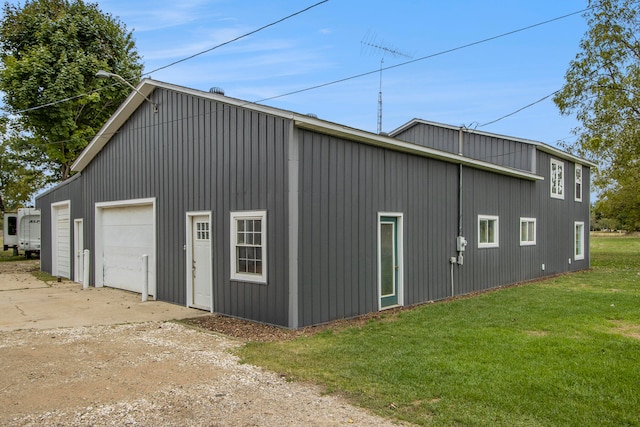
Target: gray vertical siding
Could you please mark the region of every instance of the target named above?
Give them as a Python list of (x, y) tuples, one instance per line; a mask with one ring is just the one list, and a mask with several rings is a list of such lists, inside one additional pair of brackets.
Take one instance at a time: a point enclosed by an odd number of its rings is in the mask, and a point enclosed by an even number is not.
[[(456, 237), (458, 233), (458, 199), (459, 165), (442, 162), (340, 139), (311, 131), (300, 131), (300, 171), (299, 282), (300, 326), (308, 325), (375, 311), (378, 307), (377, 282), (377, 214), (382, 211), (403, 213), (404, 230), (404, 304), (415, 304), (452, 296), (450, 257), (456, 256)], [(589, 169), (584, 167), (583, 202), (573, 202), (573, 163), (565, 161), (565, 200), (551, 199), (549, 188), (549, 154), (537, 152), (538, 172), (545, 180), (532, 181), (466, 167), (462, 167), (462, 233), (469, 243), (465, 252), (463, 265), (454, 265), (454, 294), (458, 295), (589, 267), (588, 249), (584, 261), (573, 261), (573, 221), (585, 221), (585, 249), (588, 248), (589, 192)], [(499, 248), (478, 248), (478, 214), (499, 216)], [(520, 246), (520, 217), (536, 218), (537, 242), (535, 246)], [(478, 145), (492, 146), (492, 141), (480, 141)], [(518, 151), (530, 155), (531, 149)]]
[[(70, 201), (70, 274), (73, 279), (74, 266), (75, 262), (73, 242), (75, 230), (74, 225), (74, 219), (84, 218), (84, 204), (82, 186), (82, 178), (81, 174), (77, 174), (56, 187), (44, 193), (36, 198), (36, 206), (41, 212), (41, 243), (40, 262), (41, 270), (50, 274), (52, 273), (52, 247), (51, 234), (52, 230), (51, 225), (51, 204), (68, 200)], [(85, 242), (90, 229), (85, 221), (84, 226), (84, 234)]]
[(405, 302), (412, 303), (445, 298), (449, 274), (448, 258), (454, 249), (457, 226), (457, 204), (455, 199), (457, 170), (456, 165), (348, 141), (300, 129), (300, 146), (299, 285), (300, 325), (303, 326), (366, 313), (378, 310), (377, 269), (377, 224), (379, 212), (396, 212), (404, 214)]
[[(530, 145), (496, 136), (490, 137), (486, 135), (476, 133), (472, 130), (466, 129), (463, 132), (462, 150), (463, 156), (521, 170), (531, 170), (532, 164)], [(459, 130), (425, 123), (418, 123), (395, 136), (401, 140), (451, 153), (459, 153)]]

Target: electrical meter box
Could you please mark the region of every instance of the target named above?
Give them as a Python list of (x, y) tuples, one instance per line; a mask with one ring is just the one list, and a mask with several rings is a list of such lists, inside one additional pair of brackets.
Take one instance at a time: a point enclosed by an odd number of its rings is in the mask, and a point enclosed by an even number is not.
[(465, 249), (468, 243), (466, 239), (462, 236), (458, 236), (456, 242), (457, 240), (457, 250), (458, 252), (462, 252), (466, 250)]

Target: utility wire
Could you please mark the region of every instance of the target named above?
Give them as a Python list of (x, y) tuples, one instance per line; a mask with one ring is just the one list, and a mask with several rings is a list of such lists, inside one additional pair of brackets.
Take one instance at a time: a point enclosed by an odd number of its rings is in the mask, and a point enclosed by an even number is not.
[[(595, 6), (591, 7), (544, 21), (494, 36), (449, 49), (397, 64), (332, 81), (270, 97), (251, 102), (251, 100), (242, 105), (258, 104), (263, 102), (288, 96), (336, 84), (377, 73), (386, 70), (396, 68), (435, 57), (494, 40), (531, 29), (540, 26), (582, 13), (595, 8)], [(189, 59), (235, 41), (294, 16), (328, 1), (324, 0), (307, 8), (239, 37), (187, 58), (180, 60), (157, 69), (150, 72), (151, 73)], [(479, 126), (479, 127), (487, 125), (503, 119), (546, 99), (560, 91), (557, 91), (537, 101), (516, 111), (491, 122)], [(46, 106), (52, 105), (92, 93), (91, 92), (71, 98), (47, 104)], [(54, 144), (63, 142), (49, 142), (46, 144)], [(37, 109), (45, 106), (40, 106), (31, 109)]]
[(355, 75), (305, 88), (289, 92), (279, 95), (254, 101), (256, 103), (261, 103), (267, 101), (320, 88), (340, 83), (365, 76), (379, 73), (379, 72), (404, 66), (435, 57), (477, 45), (518, 33), (540, 26), (583, 13), (596, 7), (594, 6), (551, 19), (531, 25), (514, 30), (494, 36), (456, 47), (435, 53), (411, 60)]
[[(185, 58), (173, 62), (143, 74), (145, 76), (157, 71), (165, 69), (177, 64), (194, 58), (198, 56), (252, 35), (258, 32), (282, 22), (305, 12), (320, 5), (329, 1), (330, 0), (323, 0), (306, 8), (263, 26), (257, 29), (244, 34), (235, 38), (222, 43), (211, 48), (197, 53)], [(114, 84), (86, 92), (81, 94), (29, 108), (14, 112), (10, 114), (19, 114), (32, 111), (66, 102), (83, 97), (102, 90), (108, 87), (114, 86), (118, 83), (114, 83)]]
[(247, 37), (296, 16), (329, 1), (330, 0), (323, 0), (306, 8), (271, 23), (263, 26), (257, 29), (220, 44), (208, 49), (189, 56), (160, 67), (148, 72), (142, 75), (149, 75), (152, 73), (165, 69), (185, 61), (192, 59), (205, 53), (207, 53), (221, 47)]
[(497, 122), (514, 115), (541, 102), (556, 94), (562, 90), (557, 90), (531, 103), (512, 112), (489, 122), (481, 124), (476, 127), (483, 127)]
[(88, 92), (70, 97), (45, 104), (13, 112), (10, 114), (14, 115), (36, 110), (55, 105), (65, 102), (80, 98), (91, 94), (97, 92), (101, 91), (107, 88), (112, 87), (118, 85), (115, 83), (110, 85), (95, 89)]

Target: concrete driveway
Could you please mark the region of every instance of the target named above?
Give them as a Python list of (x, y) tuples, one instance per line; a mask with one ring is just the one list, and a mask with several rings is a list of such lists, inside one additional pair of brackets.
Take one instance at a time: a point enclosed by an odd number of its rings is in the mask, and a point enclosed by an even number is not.
[(167, 320), (195, 317), (209, 313), (203, 311), (163, 302), (153, 301), (141, 302), (141, 295), (111, 288), (98, 288), (90, 287), (83, 290), (82, 285), (68, 281), (56, 282), (44, 282), (34, 277), (31, 272), (38, 269), (37, 261), (0, 263), (0, 331), (8, 331), (22, 329), (47, 329), (63, 327), (89, 326)]

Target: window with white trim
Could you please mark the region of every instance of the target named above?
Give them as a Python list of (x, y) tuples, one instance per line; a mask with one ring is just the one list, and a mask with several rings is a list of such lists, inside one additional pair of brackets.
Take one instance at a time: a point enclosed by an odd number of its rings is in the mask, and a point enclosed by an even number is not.
[(582, 166), (579, 164), (575, 164), (574, 177), (575, 175), (575, 201), (581, 202), (582, 200)]
[(499, 247), (499, 241), (498, 216), (478, 215), (478, 248), (484, 248)]
[(564, 163), (561, 161), (555, 159), (551, 159), (550, 189), (552, 198), (564, 199)]
[(536, 218), (520, 218), (520, 246), (536, 245)]
[(585, 256), (584, 253), (584, 222), (574, 222), (574, 260), (583, 260)]
[(231, 279), (251, 282), (266, 283), (267, 279), (266, 258), (266, 211), (243, 211), (239, 212), (231, 212)]

